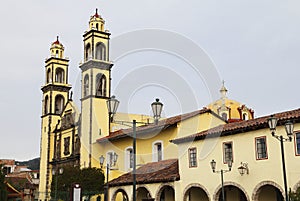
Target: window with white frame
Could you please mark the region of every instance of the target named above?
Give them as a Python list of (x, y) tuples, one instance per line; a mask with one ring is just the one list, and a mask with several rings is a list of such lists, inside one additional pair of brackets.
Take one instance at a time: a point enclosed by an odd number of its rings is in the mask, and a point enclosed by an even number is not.
[(232, 142), (227, 142), (223, 143), (223, 157), (224, 163), (226, 163), (231, 160), (232, 162), (233, 160), (233, 153)]
[(268, 158), (267, 153), (266, 138), (265, 136), (261, 136), (263, 137), (259, 137), (255, 138), (256, 152), (256, 158), (257, 160), (266, 159)]
[(163, 160), (163, 145), (161, 141), (153, 143), (153, 161), (156, 162)]
[(125, 170), (127, 170), (133, 168), (133, 151), (132, 147), (130, 147), (126, 149), (125, 152)]
[(189, 151), (189, 165), (190, 169), (192, 167), (197, 167), (197, 149), (195, 148), (190, 148)]
[(300, 133), (296, 133), (295, 137), (295, 141), (296, 155), (300, 155)]

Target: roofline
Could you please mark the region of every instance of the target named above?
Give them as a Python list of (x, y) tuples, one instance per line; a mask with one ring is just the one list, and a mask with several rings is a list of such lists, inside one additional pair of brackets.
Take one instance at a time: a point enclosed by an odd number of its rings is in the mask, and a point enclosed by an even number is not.
[[(208, 137), (211, 138), (239, 134), (255, 130), (266, 129), (264, 128), (269, 128), (267, 120), (271, 115), (266, 115), (268, 116), (264, 116), (254, 119), (252, 119), (244, 121), (231, 123), (226, 124), (217, 126), (207, 130), (184, 137), (171, 140), (170, 141), (171, 143), (178, 144), (182, 144), (180, 143), (195, 141), (202, 140)], [(277, 125), (280, 126), (284, 125), (285, 121), (288, 120), (292, 120), (293, 123), (298, 123), (300, 122), (300, 109), (295, 109), (297, 110), (291, 110), (274, 114), (274, 116), (279, 116)], [(289, 117), (285, 117), (291, 112), (298, 112), (299, 114), (298, 116)], [(232, 125), (237, 125), (237, 127), (235, 128), (230, 129), (230, 128), (226, 130), (226, 127), (228, 127)], [(253, 124), (248, 126), (244, 124), (249, 123), (249, 122)], [(286, 115), (281, 117), (280, 118), (281, 115)], [(225, 131), (224, 129), (225, 126)]]
[[(149, 124), (149, 125), (137, 127), (136, 134), (144, 134), (154, 132), (158, 130), (164, 130), (178, 123), (179, 122), (192, 118), (200, 114), (210, 113), (211, 114), (226, 123), (228, 122), (224, 120), (224, 119), (210, 109), (208, 108), (205, 108), (198, 110), (187, 113), (174, 116), (164, 119), (158, 122), (166, 122), (172, 118), (180, 117), (182, 118), (178, 120), (173, 123), (167, 124), (158, 125), (154, 127), (151, 127), (147, 128), (148, 126), (152, 126), (155, 124), (153, 123)], [(99, 143), (117, 140), (120, 139), (133, 135), (132, 128), (128, 128), (130, 129), (122, 129), (112, 132), (112, 133), (120, 131), (124, 131), (118, 135), (114, 136), (108, 136), (95, 140)], [(182, 117), (186, 115), (193, 114), (191, 113), (196, 113), (192, 115), (187, 117)], [(137, 130), (140, 128), (142, 130)], [(128, 131), (130, 132), (125, 132)]]

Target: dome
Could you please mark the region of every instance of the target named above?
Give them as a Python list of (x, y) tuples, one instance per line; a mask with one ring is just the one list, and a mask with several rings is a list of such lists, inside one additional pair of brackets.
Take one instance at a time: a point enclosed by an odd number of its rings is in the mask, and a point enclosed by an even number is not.
[(233, 122), (246, 120), (255, 118), (254, 117), (254, 111), (246, 106), (246, 105), (234, 100), (230, 99), (228, 99), (226, 95), (227, 91), (228, 91), (224, 85), (224, 81), (223, 84), (220, 90), (221, 96), (221, 98), (209, 104), (207, 107), (217, 114), (225, 120), (229, 122)]

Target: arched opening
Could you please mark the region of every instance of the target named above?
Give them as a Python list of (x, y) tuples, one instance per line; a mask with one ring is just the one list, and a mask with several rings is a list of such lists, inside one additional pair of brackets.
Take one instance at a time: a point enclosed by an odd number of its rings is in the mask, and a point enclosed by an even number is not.
[(89, 95), (89, 76), (87, 73), (84, 78), (83, 94), (84, 98), (85, 97)]
[(92, 59), (91, 48), (91, 47), (90, 43), (88, 43), (85, 48), (85, 61), (89, 61), (88, 60)]
[(49, 100), (49, 98), (47, 94), (44, 101), (44, 114), (48, 114)]
[(57, 95), (55, 98), (55, 114), (61, 114), (62, 111), (64, 106), (64, 97), (61, 95)]
[(248, 116), (247, 113), (244, 113), (242, 114), (243, 120), (248, 120)]
[(46, 81), (47, 83), (51, 83), (52, 81), (51, 76), (51, 72), (50, 68), (48, 68), (46, 77)]
[(198, 200), (205, 201), (209, 201), (209, 198), (206, 192), (201, 188), (196, 186), (193, 186), (191, 187), (185, 192), (184, 197), (184, 201), (200, 201)]
[(57, 68), (55, 72), (55, 82), (60, 83), (64, 83), (64, 70), (61, 68)]
[(149, 191), (144, 187), (139, 187), (137, 190), (137, 201), (141, 201), (146, 200), (151, 198), (151, 195)]
[(111, 199), (113, 201), (129, 201), (127, 193), (122, 189), (118, 189), (113, 195)]
[(258, 188), (256, 192), (255, 193), (256, 195), (254, 201), (284, 201), (283, 195), (282, 194), (280, 190), (276, 187), (270, 184), (266, 184)]
[(228, 118), (227, 113), (222, 113), (221, 115), (224, 120), (228, 120)]
[[(243, 201), (248, 201), (247, 197), (244, 192), (239, 188), (237, 186), (231, 185), (225, 185), (224, 188), (224, 194), (225, 200)], [(217, 193), (216, 195), (216, 199), (214, 200), (222, 201), (222, 188), (220, 188)]]
[(99, 25), (100, 24), (96, 23), (96, 30), (99, 30)]
[(106, 76), (103, 74), (97, 74), (96, 79), (96, 96), (106, 96)]
[(106, 56), (105, 45), (102, 43), (97, 43), (96, 48), (96, 53), (95, 58), (98, 60), (104, 60), (104, 61), (106, 60)]
[(169, 186), (163, 186), (159, 191), (157, 197), (158, 199), (155, 200), (162, 201), (175, 201), (175, 192), (173, 187)]

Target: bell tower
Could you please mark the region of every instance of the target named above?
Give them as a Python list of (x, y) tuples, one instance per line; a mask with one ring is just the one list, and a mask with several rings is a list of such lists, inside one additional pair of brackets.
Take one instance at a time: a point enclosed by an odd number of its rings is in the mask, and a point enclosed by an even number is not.
[(48, 200), (50, 197), (51, 177), (51, 173), (50, 160), (52, 160), (54, 151), (53, 148), (54, 138), (53, 131), (59, 123), (61, 119), (61, 114), (64, 108), (69, 96), (69, 91), (71, 87), (68, 83), (68, 70), (69, 60), (66, 58), (64, 58), (64, 46), (60, 42), (58, 36), (56, 41), (51, 44), (50, 53), (50, 57), (46, 59), (45, 64), (45, 82), (41, 89), (43, 93), (42, 112), (41, 138), (40, 149), (40, 171), (39, 200)]
[(81, 73), (81, 112), (82, 116), (81, 135), (81, 141), (82, 145), (81, 152), (81, 165), (87, 167), (87, 166), (91, 167), (93, 161), (98, 164), (98, 155), (94, 152), (100, 149), (94, 149), (93, 146), (98, 143), (95, 143), (97, 138), (105, 136), (109, 134), (109, 119), (107, 110), (106, 101), (110, 96), (111, 82), (110, 84), (111, 76), (111, 69), (113, 65), (109, 60), (109, 48), (110, 32), (104, 29), (105, 21), (98, 13), (97, 8), (95, 14), (90, 17), (88, 30), (83, 34), (84, 50), (84, 62), (80, 65)]

